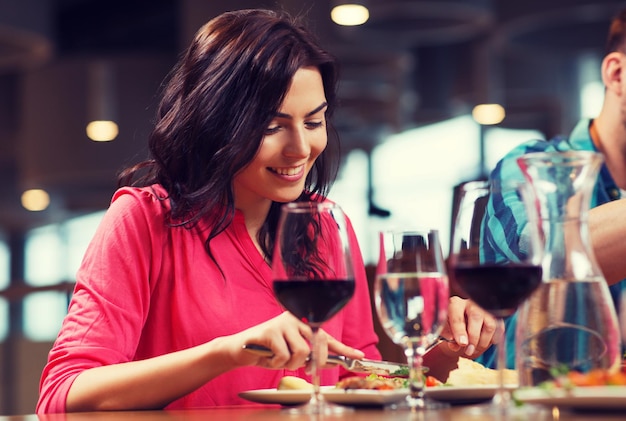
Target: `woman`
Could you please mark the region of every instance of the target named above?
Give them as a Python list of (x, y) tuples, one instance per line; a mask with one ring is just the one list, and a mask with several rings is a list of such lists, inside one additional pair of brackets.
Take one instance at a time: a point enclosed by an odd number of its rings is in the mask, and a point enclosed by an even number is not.
[[(149, 141), (152, 158), (121, 175), (121, 185), (87, 251), (77, 275), (77, 284), (69, 310), (42, 376), (37, 412), (52, 412), (162, 408), (175, 409), (248, 403), (237, 397), (239, 391), (275, 387), (284, 375), (307, 377), (305, 364), (309, 351), (310, 328), (282, 310), (272, 294), (270, 256), (280, 203), (324, 197), (337, 171), (338, 143), (328, 123), (336, 102), (336, 62), (318, 46), (309, 33), (285, 16), (269, 11), (251, 10), (224, 13), (203, 26), (170, 76)], [(356, 268), (356, 292), (349, 304), (323, 328), (321, 364), (329, 351), (355, 358), (379, 358), (363, 264), (354, 233), (350, 232)], [(457, 299), (452, 302), (450, 332), (461, 344), (442, 351), (447, 354), (480, 352), (490, 343), (495, 324), (474, 306)], [(253, 342), (272, 348), (274, 358), (260, 357), (242, 350), (242, 345)], [(339, 369), (322, 370), (322, 384), (332, 384), (339, 379)]]

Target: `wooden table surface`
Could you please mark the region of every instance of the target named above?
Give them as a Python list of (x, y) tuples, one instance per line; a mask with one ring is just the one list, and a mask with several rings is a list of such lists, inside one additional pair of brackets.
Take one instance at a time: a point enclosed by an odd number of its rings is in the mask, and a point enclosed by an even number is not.
[(457, 406), (445, 409), (430, 410), (413, 414), (408, 411), (398, 411), (375, 409), (359, 409), (339, 415), (294, 415), (284, 410), (273, 408), (250, 408), (246, 407), (209, 409), (203, 410), (169, 411), (102, 412), (37, 415), (33, 414), (6, 416), (0, 416), (0, 421), (120, 421), (124, 420), (139, 421), (149, 420), (162, 421), (316, 421), (473, 421), (517, 420), (522, 421), (530, 420), (535, 421), (578, 421), (594, 419), (609, 420), (626, 420), (626, 413), (580, 412), (580, 413), (548, 408), (542, 408), (526, 405), (508, 418), (501, 418), (496, 415), (486, 415), (480, 412), (482, 405), (473, 406)]

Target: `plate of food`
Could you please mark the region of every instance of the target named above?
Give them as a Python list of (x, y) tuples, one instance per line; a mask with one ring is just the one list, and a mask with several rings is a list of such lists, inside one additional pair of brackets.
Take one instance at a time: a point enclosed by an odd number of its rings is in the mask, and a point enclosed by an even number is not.
[[(431, 376), (426, 376), (425, 386), (425, 394), (428, 398), (452, 404), (466, 404), (482, 402), (493, 398), (497, 390), (498, 372), (470, 359), (459, 358), (456, 367), (448, 373), (446, 378), (442, 381)], [(374, 375), (365, 377), (349, 377), (340, 381), (336, 388), (363, 395), (363, 401), (368, 394), (374, 396), (376, 392), (368, 392), (367, 389), (373, 389), (378, 391), (380, 404), (394, 403), (404, 398), (408, 393), (408, 380), (403, 378), (386, 378)], [(507, 369), (504, 373), (505, 388), (512, 390), (518, 388), (518, 376), (516, 371)], [(342, 395), (333, 389), (328, 389), (324, 394), (333, 394), (328, 396), (329, 400), (337, 399), (336, 403), (350, 403), (351, 396)]]
[(585, 410), (593, 409), (596, 410), (626, 410), (626, 386), (586, 386), (584, 387), (577, 387), (570, 389), (548, 389), (540, 387), (530, 388), (521, 388), (514, 393), (515, 400), (523, 403), (535, 404), (552, 407), (555, 406), (562, 408)]
[[(345, 379), (334, 386), (323, 386), (320, 390), (326, 400), (334, 403), (351, 406), (385, 406), (402, 400), (408, 395), (408, 389), (404, 388), (404, 379), (396, 378), (385, 378), (375, 375), (370, 375), (366, 377), (358, 376)], [(304, 404), (310, 400), (312, 385), (304, 380), (296, 377), (284, 376), (277, 388), (253, 390), (242, 392), (238, 395), (247, 400), (259, 403), (278, 404), (287, 406)], [(358, 388), (354, 386), (357, 379), (362, 380)], [(347, 382), (354, 388), (346, 388)]]
[[(498, 387), (498, 371), (484, 366), (476, 361), (464, 358), (459, 358), (456, 368), (450, 371), (446, 379), (433, 387), (426, 388), (425, 393), (429, 398), (454, 404), (465, 404), (476, 403), (492, 399), (496, 392)], [(515, 390), (518, 386), (518, 376), (517, 371), (509, 369), (504, 369), (504, 378), (505, 388), (509, 390)]]
[(403, 401), (408, 396), (408, 389), (382, 390), (352, 389), (350, 390), (335, 388), (323, 390), (322, 394), (327, 401), (337, 404), (350, 406), (373, 407), (377, 407), (389, 405)]
[[(355, 406), (383, 406), (397, 403), (406, 398), (409, 392), (405, 378), (400, 382), (371, 375), (364, 378), (348, 378), (338, 383), (337, 387), (326, 389), (322, 392), (326, 399), (334, 403)], [(431, 377), (427, 377), (425, 390), (425, 394), (428, 398), (455, 405), (477, 403), (492, 399), (496, 392), (497, 386), (493, 384), (479, 384), (460, 386), (445, 384)], [(352, 380), (359, 385), (346, 388), (342, 387), (348, 380)], [(505, 387), (511, 390), (517, 388), (517, 385), (506, 385)], [(372, 387), (366, 384), (385, 384), (381, 387)]]
[[(287, 405), (299, 405), (307, 403), (311, 397), (311, 392), (313, 385), (303, 379), (293, 376), (286, 376), (281, 379), (277, 388), (251, 390), (238, 393), (240, 397), (247, 400), (258, 403)], [(326, 389), (330, 387), (326, 386), (321, 389)]]
[(352, 406), (384, 406), (396, 403), (404, 400), (409, 393), (407, 379), (399, 377), (386, 377), (375, 374), (371, 374), (366, 376), (353, 376), (344, 378), (337, 383), (334, 388), (330, 388), (326, 389), (322, 392), (326, 400), (333, 403)]
[(555, 375), (554, 380), (547, 381), (536, 387), (526, 387), (518, 389), (513, 395), (518, 402), (581, 410), (597, 409), (610, 411), (619, 410), (626, 410), (626, 373), (622, 371), (613, 371), (597, 369), (586, 373), (581, 373), (573, 371)]
[[(472, 404), (487, 401), (493, 398), (499, 386), (495, 385), (482, 384), (484, 385), (462, 386), (453, 386), (445, 385), (427, 388), (425, 391), (426, 396), (432, 399), (457, 405), (464, 404)], [(515, 384), (504, 385), (509, 391), (514, 390), (519, 386)]]
[[(486, 367), (472, 360), (460, 358), (455, 369), (450, 371), (444, 382), (430, 376), (426, 376), (426, 385), (425, 392), (427, 396), (433, 399), (454, 404), (464, 404), (480, 402), (491, 399), (495, 394), (497, 387), (497, 371)], [(321, 392), (328, 401), (338, 404), (353, 406), (385, 406), (402, 401), (409, 393), (407, 379), (398, 377), (386, 377), (374, 374), (366, 376), (353, 376), (342, 379), (334, 386), (328, 386), (322, 387)], [(238, 395), (243, 398), (254, 402), (287, 405), (297, 405), (306, 403), (310, 397), (312, 385), (304, 380), (296, 377), (286, 376), (281, 381), (277, 388), (246, 391)], [(513, 370), (505, 370), (505, 377), (506, 388), (517, 389), (517, 373)]]
[(278, 404), (288, 406), (305, 404), (311, 398), (311, 394), (310, 390), (279, 390), (275, 388), (271, 388), (269, 389), (259, 389), (246, 391), (239, 393), (239, 397), (253, 402), (267, 404)]

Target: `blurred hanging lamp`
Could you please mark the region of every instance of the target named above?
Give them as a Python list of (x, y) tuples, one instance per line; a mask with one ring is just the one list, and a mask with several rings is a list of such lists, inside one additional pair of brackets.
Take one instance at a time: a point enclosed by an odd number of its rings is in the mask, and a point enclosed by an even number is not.
[(87, 135), (91, 140), (99, 142), (107, 142), (115, 139), (119, 133), (119, 129), (116, 122), (115, 103), (115, 76), (112, 64), (102, 60), (100, 60), (90, 64), (89, 73), (89, 115), (91, 119), (86, 128)]
[(482, 125), (495, 125), (501, 123), (504, 119), (506, 114), (503, 106), (499, 104), (495, 103), (485, 103), (483, 104), (479, 104), (474, 107), (472, 111), (472, 116), (474, 120), (478, 123)]
[(28, 189), (22, 193), (21, 200), (21, 204), (26, 210), (35, 212), (40, 211), (47, 209), (50, 203), (50, 197), (46, 190), (40, 189)]
[(348, 0), (336, 2), (331, 11), (331, 18), (334, 23), (341, 26), (356, 26), (361, 25), (368, 21), (369, 17), (369, 10), (366, 6), (363, 1), (353, 1)]

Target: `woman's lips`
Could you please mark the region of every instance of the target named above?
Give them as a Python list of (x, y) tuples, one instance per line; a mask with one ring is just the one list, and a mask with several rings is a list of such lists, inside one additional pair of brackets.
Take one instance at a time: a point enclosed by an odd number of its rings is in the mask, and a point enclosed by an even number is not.
[(305, 166), (301, 165), (296, 167), (270, 167), (269, 170), (273, 173), (282, 178), (291, 181), (296, 181), (300, 179), (303, 175)]

